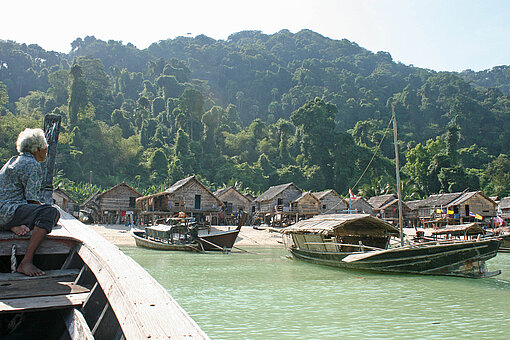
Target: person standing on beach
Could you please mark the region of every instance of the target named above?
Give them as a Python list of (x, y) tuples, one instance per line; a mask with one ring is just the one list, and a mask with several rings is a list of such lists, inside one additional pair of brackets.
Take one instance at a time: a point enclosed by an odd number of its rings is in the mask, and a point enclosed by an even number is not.
[(25, 255), (18, 267), (17, 271), (29, 276), (38, 276), (45, 275), (44, 271), (36, 267), (33, 262), (35, 252), (48, 233), (53, 229), (60, 217), (59, 211), (51, 205), (40, 203), (40, 192), (42, 181), (42, 168), (39, 162), (45, 162), (48, 148), (43, 129), (26, 129), (19, 134), (16, 144), (19, 155), (13, 157), (0, 169), (0, 230), (9, 230), (19, 236), (32, 232)]

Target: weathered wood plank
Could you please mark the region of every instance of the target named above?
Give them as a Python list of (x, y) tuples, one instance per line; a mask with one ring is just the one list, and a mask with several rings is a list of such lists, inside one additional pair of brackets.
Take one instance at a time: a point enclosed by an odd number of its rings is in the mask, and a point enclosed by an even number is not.
[(207, 335), (197, 325), (158, 282), (153, 279), (150, 275), (133, 260), (92, 230), (62, 210), (60, 224), (74, 237), (80, 239), (83, 243), (78, 252), (81, 257), (96, 277), (103, 291), (107, 293), (108, 300), (119, 322), (126, 339), (166, 338), (168, 337), (177, 338), (189, 337), (199, 339), (208, 339)]
[(0, 312), (8, 312), (31, 311), (52, 309), (69, 307), (82, 305), (89, 293), (81, 293), (79, 294), (72, 294), (52, 296), (34, 297), (11, 299), (0, 299)]
[[(24, 255), (27, 247), (30, 236), (19, 237), (12, 233), (8, 233), (12, 235), (3, 234), (0, 240), (0, 256), (11, 256), (11, 248), (14, 243), (16, 246), (16, 255)], [(68, 254), (72, 246), (68, 241), (60, 240), (56, 239), (46, 238), (38, 248), (35, 255), (56, 254)]]
[[(70, 277), (75, 279), (80, 271), (81, 270), (75, 269), (67, 269), (65, 270), (49, 270), (45, 271), (46, 275), (42, 278), (49, 278)], [(19, 273), (0, 273), (0, 285), (1, 287), (3, 282), (23, 280), (37, 280), (43, 277), (32, 277)]]
[(21, 280), (5, 282), (1, 284), (0, 297), (1, 300), (27, 297), (50, 296), (83, 293), (89, 292), (89, 289), (73, 283), (76, 275), (72, 274), (64, 277), (40, 277), (36, 280)]
[(64, 316), (64, 320), (66, 325), (67, 331), (69, 334), (70, 339), (75, 340), (93, 340), (95, 339), (81, 312), (73, 308)]

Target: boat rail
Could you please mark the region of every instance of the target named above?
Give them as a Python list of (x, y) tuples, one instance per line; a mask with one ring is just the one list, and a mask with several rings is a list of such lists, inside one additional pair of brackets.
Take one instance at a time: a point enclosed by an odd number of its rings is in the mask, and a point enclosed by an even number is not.
[(361, 244), (352, 244), (342, 243), (324, 242), (304, 242), (304, 244), (311, 245), (334, 245), (345, 246), (358, 247), (361, 249), (380, 250), (385, 250), (382, 248), (368, 246)]

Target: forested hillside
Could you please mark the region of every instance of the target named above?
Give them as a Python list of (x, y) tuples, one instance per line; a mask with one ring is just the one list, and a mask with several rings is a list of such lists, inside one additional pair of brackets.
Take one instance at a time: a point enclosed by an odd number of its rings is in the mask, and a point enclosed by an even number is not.
[[(333, 40), (308, 30), (293, 33), (283, 30), (270, 36), (253, 30), (235, 33), (226, 40), (215, 40), (203, 35), (159, 41), (143, 51), (117, 41), (103, 41), (90, 37), (75, 39), (69, 55), (46, 51), (38, 46), (0, 40), (0, 161), (4, 162), (15, 153), (15, 137), (23, 127), (41, 126), (44, 113), (62, 114), (63, 124), (58, 154), (56, 182), (80, 200), (95, 190), (125, 181), (144, 193), (155, 192), (188, 175), (195, 174), (214, 189), (229, 184), (256, 194), (274, 185), (292, 181), (304, 189), (316, 191), (331, 188), (342, 194), (355, 185), (355, 192), (368, 196), (394, 190), (394, 155), (389, 124), (393, 103), (397, 115), (405, 194), (412, 198), (438, 192), (482, 189), (488, 195), (510, 195), (510, 161), (507, 156), (510, 142), (510, 108), (508, 66), (502, 66), (481, 72), (465, 71), (460, 74), (422, 69), (394, 62), (387, 52), (374, 53), (346, 40)], [(364, 177), (356, 185), (384, 135), (386, 137)]]

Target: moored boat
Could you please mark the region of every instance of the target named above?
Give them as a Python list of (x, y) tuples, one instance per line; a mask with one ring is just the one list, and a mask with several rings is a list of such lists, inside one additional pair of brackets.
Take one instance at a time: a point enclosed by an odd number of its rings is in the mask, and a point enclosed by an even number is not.
[(456, 276), (476, 278), (487, 277), (500, 274), (499, 270), (488, 273), (485, 262), (496, 255), (502, 239), (496, 238), (488, 238), (469, 240), (439, 240), (428, 242), (416, 243), (390, 248), (389, 243), (391, 237), (399, 234), (399, 230), (391, 224), (372, 216), (364, 214), (340, 214), (336, 215), (319, 215), (307, 220), (301, 221), (283, 230), (285, 245), (295, 258), (315, 263), (343, 268), (385, 272)]
[(236, 229), (227, 231), (223, 231), (212, 233), (200, 233), (197, 227), (192, 222), (191, 218), (170, 218), (165, 221), (167, 224), (145, 227), (145, 230), (131, 230), (131, 234), (134, 239), (137, 246), (153, 249), (162, 250), (192, 251), (196, 252), (211, 251), (222, 251), (227, 252), (232, 249), (246, 217), (244, 213)]

